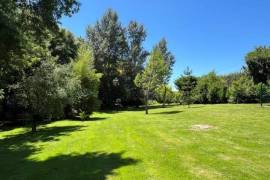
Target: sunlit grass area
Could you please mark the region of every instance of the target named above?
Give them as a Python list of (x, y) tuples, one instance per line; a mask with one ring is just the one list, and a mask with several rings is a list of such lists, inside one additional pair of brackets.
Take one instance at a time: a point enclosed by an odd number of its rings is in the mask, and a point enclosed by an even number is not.
[(19, 128), (0, 132), (0, 179), (112, 179), (269, 179), (270, 175), (270, 107), (261, 108), (257, 105), (194, 105), (189, 108), (181, 106), (172, 106), (165, 108), (152, 107), (146, 117), (143, 110), (100, 113), (94, 114), (91, 121), (62, 120), (39, 127), (37, 134), (31, 134), (28, 128)]

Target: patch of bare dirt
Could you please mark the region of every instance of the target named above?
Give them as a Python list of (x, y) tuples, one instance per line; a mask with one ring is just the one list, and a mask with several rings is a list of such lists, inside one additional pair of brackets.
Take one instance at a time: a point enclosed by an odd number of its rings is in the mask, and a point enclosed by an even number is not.
[(196, 131), (206, 131), (210, 129), (213, 129), (214, 127), (214, 126), (206, 124), (199, 124), (195, 125), (192, 125), (191, 130)]

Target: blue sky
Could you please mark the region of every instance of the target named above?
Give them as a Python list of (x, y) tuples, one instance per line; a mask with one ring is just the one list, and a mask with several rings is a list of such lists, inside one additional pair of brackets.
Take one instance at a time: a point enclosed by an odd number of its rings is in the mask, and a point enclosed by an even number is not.
[(213, 69), (219, 74), (225, 74), (238, 71), (244, 64), (244, 55), (258, 45), (270, 45), (270, 15), (269, 11), (270, 5), (270, 0), (81, 0), (81, 7), (79, 13), (70, 18), (62, 18), (62, 26), (68, 29), (77, 36), (85, 37), (85, 30), (88, 25), (93, 25), (104, 13), (109, 8), (114, 9), (118, 14), (123, 25), (127, 25), (130, 20), (135, 20), (144, 25), (147, 30), (148, 35), (144, 47), (149, 50), (163, 37), (167, 38), (169, 48), (176, 58), (176, 62), (171, 82), (173, 82), (183, 71), (188, 66), (193, 69), (193, 74), (198, 76), (207, 73)]

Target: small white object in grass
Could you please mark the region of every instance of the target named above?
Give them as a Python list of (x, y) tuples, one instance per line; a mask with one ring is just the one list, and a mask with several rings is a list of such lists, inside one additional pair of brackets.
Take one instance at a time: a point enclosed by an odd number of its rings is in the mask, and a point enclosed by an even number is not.
[(196, 124), (198, 125), (193, 125), (191, 128), (191, 130), (199, 131), (206, 130), (213, 128), (214, 128), (214, 126), (206, 124)]

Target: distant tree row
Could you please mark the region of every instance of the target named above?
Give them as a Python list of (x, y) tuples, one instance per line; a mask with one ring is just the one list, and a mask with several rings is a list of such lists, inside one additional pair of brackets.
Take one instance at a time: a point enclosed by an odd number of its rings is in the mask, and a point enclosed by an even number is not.
[[(164, 56), (161, 56), (159, 51), (154, 50), (149, 59), (143, 72), (137, 76), (135, 81), (137, 85), (143, 89), (145, 93), (146, 113), (147, 113), (148, 100), (150, 94), (150, 99), (155, 100), (160, 103), (174, 103), (187, 104), (188, 106), (193, 103), (200, 104), (234, 103), (257, 103), (270, 102), (270, 47), (259, 47), (245, 56), (246, 61), (246, 66), (244, 66), (240, 72), (228, 74), (229, 75), (217, 75), (215, 71), (209, 72), (208, 74), (198, 77), (192, 75), (192, 70), (187, 67), (187, 68), (180, 77), (175, 80), (175, 85), (178, 91), (174, 91), (167, 85), (164, 90), (162, 82), (164, 71), (164, 66), (166, 72), (166, 65), (164, 62)], [(167, 96), (163, 96), (166, 92), (167, 88)]]
[(254, 103), (258, 102), (262, 103), (270, 100), (270, 47), (258, 47), (253, 51), (247, 54), (245, 58), (246, 60), (246, 67), (242, 68), (242, 72), (219, 76), (213, 71), (206, 75), (199, 77), (192, 76), (192, 72), (188, 67), (182, 76), (178, 78), (175, 82), (176, 87), (181, 93), (181, 101), (186, 104), (190, 105), (192, 103), (212, 104), (221, 103)]

